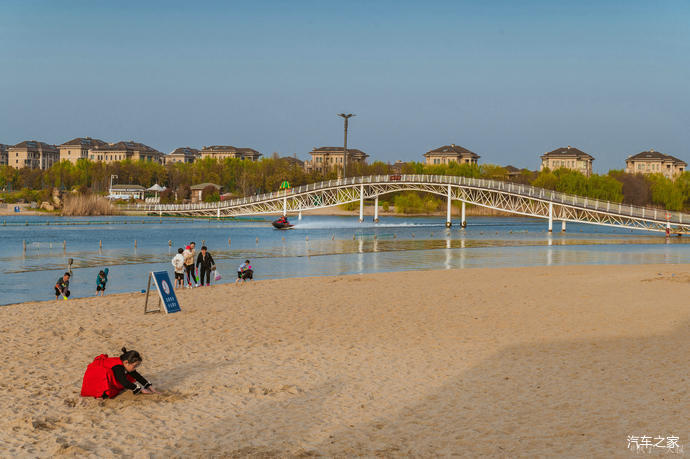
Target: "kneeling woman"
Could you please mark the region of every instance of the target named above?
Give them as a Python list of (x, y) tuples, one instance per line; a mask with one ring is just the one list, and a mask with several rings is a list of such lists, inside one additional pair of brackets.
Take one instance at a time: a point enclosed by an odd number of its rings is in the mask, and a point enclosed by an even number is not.
[[(100, 398), (113, 398), (126, 389), (132, 390), (134, 394), (141, 393), (148, 394), (156, 392), (149, 382), (135, 370), (143, 361), (138, 351), (128, 350), (123, 347), (121, 357), (108, 357), (107, 353), (98, 356), (88, 366), (82, 382), (81, 396)], [(139, 387), (135, 382), (140, 383)]]

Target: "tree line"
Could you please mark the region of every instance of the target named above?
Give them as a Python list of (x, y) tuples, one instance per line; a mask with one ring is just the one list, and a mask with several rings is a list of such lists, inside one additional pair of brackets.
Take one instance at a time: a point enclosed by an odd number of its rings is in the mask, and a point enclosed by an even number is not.
[[(208, 158), (191, 163), (161, 164), (154, 162), (124, 160), (120, 162), (106, 163), (81, 159), (75, 164), (68, 161), (57, 163), (47, 170), (0, 166), (0, 188), (3, 192), (1, 196), (7, 202), (23, 199), (27, 201), (40, 200), (54, 188), (85, 193), (107, 194), (109, 188), (111, 175), (118, 175), (115, 183), (134, 184), (149, 187), (156, 183), (167, 187), (169, 191), (161, 195), (164, 202), (182, 202), (190, 197), (190, 186), (207, 182), (223, 186), (223, 192), (238, 197), (278, 190), (282, 181), (288, 181), (292, 187), (337, 178), (337, 171), (306, 173), (300, 164), (287, 158), (280, 158), (276, 155), (256, 161), (233, 159), (217, 160)], [(657, 206), (678, 212), (690, 208), (690, 172), (685, 172), (672, 180), (660, 174), (628, 174), (621, 170), (612, 170), (605, 174), (593, 174), (588, 177), (570, 169), (544, 170), (538, 173), (525, 169), (511, 175), (506, 168), (491, 164), (473, 165), (453, 163), (446, 165), (428, 165), (418, 162), (409, 162), (397, 167), (381, 162), (370, 164), (350, 164), (348, 176), (371, 175), (412, 174), (450, 175), (511, 181), (566, 193), (599, 199), (643, 206)], [(381, 197), (381, 204), (392, 204), (405, 209), (400, 211), (430, 211), (442, 209), (443, 199), (412, 192), (405, 192)], [(214, 200), (219, 198), (209, 190), (205, 195)]]

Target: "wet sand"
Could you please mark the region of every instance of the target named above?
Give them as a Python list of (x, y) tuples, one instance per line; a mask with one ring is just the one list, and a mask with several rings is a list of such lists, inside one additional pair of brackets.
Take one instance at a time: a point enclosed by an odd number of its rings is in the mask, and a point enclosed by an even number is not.
[[(128, 294), (55, 302), (29, 303), (0, 307), (0, 450), (3, 456), (193, 457), (263, 455), (402, 455), (629, 457), (626, 435), (678, 436), (683, 446), (690, 440), (687, 355), (690, 351), (690, 269), (685, 265), (643, 265), (639, 266), (582, 266), (449, 270), (261, 281), (240, 287), (225, 285), (179, 292), (183, 312), (173, 315), (143, 314), (144, 294)], [(99, 353), (115, 354), (124, 345), (139, 350), (145, 359), (140, 372), (164, 392), (156, 396), (125, 394), (107, 402), (78, 397), (85, 366)]]

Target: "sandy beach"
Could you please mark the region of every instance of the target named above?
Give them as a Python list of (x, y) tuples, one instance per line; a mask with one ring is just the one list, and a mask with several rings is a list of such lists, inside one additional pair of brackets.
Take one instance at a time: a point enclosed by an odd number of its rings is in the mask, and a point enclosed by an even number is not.
[[(225, 285), (179, 292), (182, 313), (143, 315), (143, 294), (123, 294), (94, 298), (0, 306), (0, 449), (2, 456), (183, 457), (266, 455), (492, 456), (505, 457), (628, 457), (627, 435), (678, 436), (680, 445), (690, 446), (687, 355), (690, 350), (690, 309), (688, 305), (690, 270), (686, 265), (644, 265), (636, 266), (582, 266), (431, 271), (260, 281), (245, 286)], [(140, 371), (163, 392), (158, 395), (125, 395), (106, 401), (79, 397), (84, 368), (99, 353), (117, 354), (123, 345), (140, 351), (145, 359)]]

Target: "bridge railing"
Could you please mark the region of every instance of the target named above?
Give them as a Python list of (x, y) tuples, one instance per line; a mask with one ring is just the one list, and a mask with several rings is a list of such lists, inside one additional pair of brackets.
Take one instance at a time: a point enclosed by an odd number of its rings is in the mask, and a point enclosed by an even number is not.
[(527, 197), (549, 201), (595, 211), (603, 211), (624, 216), (668, 221), (672, 223), (690, 223), (690, 215), (652, 207), (642, 207), (567, 194), (517, 183), (489, 179), (455, 176), (405, 174), (389, 174), (338, 179), (303, 185), (295, 188), (213, 203), (200, 203), (176, 205), (150, 204), (130, 206), (126, 209), (150, 212), (164, 212), (168, 210), (185, 211), (213, 210), (285, 198), (294, 195), (327, 188), (375, 183), (432, 183), (456, 185), (496, 191), (502, 191)]

